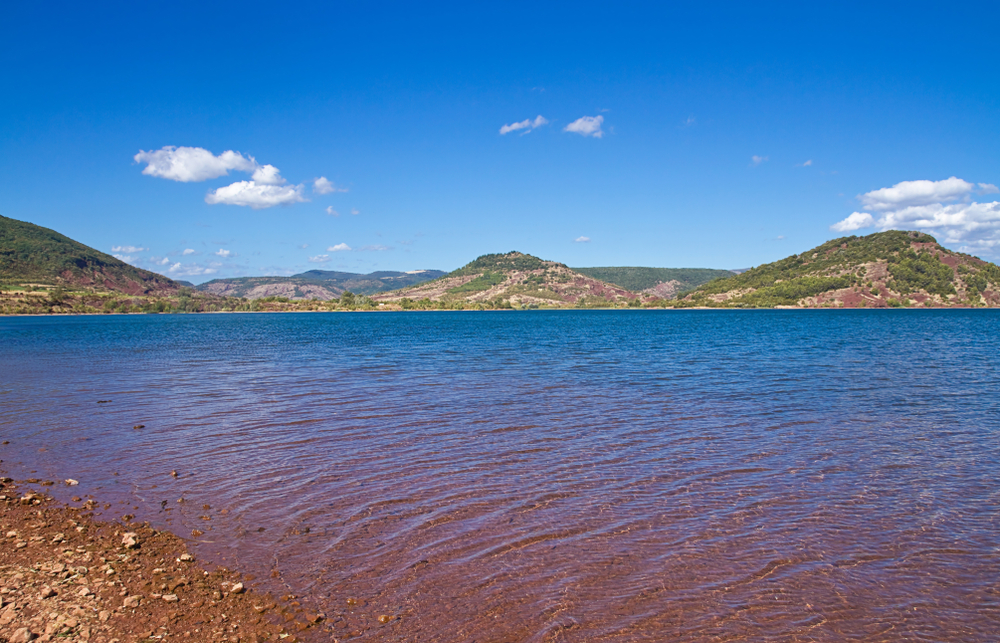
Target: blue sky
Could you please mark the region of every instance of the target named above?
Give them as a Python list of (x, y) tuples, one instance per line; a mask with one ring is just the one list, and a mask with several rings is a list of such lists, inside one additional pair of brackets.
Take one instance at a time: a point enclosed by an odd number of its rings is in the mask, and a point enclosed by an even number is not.
[[(232, 275), (289, 274), (313, 268), (348, 271), (454, 269), (484, 253), (517, 249), (574, 266), (626, 265), (740, 268), (771, 261), (845, 234), (866, 234), (891, 227), (926, 230), (950, 247), (1000, 260), (1000, 82), (995, 3), (677, 3), (246, 3), (19, 3), (6, 5), (0, 33), (0, 214), (42, 225), (145, 268), (196, 282)], [(501, 127), (527, 123), (502, 135)]]

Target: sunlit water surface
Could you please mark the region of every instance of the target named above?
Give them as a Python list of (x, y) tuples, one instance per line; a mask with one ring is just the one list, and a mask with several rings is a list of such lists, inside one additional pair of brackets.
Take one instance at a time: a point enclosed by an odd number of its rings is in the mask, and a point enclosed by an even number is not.
[(113, 503), (108, 518), (130, 512), (188, 538), (199, 557), (252, 573), (261, 590), (295, 594), (321, 609), (338, 635), (378, 641), (829, 641), (860, 640), (983, 641), (1000, 635), (1000, 314), (993, 311), (555, 311), (549, 312), (136, 316), (0, 319), (0, 433), (10, 443), (0, 449), (7, 476), (81, 480), (79, 488), (53, 487), (61, 497), (90, 494)]

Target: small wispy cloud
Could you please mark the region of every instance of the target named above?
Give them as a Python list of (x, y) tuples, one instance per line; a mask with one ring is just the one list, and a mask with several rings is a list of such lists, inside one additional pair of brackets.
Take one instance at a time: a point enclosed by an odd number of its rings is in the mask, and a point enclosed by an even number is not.
[(690, 116), (681, 124), (685, 127), (690, 127), (696, 124), (696, 119), (694, 116)]
[(388, 251), (393, 249), (390, 247), (378, 244), (368, 245), (360, 247), (356, 250), (361, 251)]
[(313, 191), (317, 194), (323, 195), (338, 192), (348, 192), (347, 188), (339, 188), (325, 177), (319, 177), (313, 181)]
[(215, 255), (220, 257), (227, 258), (234, 255), (233, 254), (230, 250), (223, 249), (219, 249), (218, 251), (214, 253)]
[(339, 212), (332, 207), (333, 206), (328, 206), (325, 210), (326, 214), (330, 216), (338, 217), (340, 216)]
[(189, 248), (184, 250), (181, 254), (185, 256), (195, 254), (195, 250)]
[(589, 237), (585, 236), (581, 236), (574, 239), (575, 244), (576, 243), (588, 243), (592, 240)]
[(602, 138), (604, 133), (601, 128), (604, 118), (601, 114), (597, 116), (585, 116), (578, 119), (567, 125), (563, 131), (575, 133), (596, 138)]
[(168, 257), (164, 257), (156, 263), (159, 265), (167, 265), (170, 263), (170, 259)]
[(112, 252), (123, 253), (135, 253), (144, 251), (149, 249), (147, 248), (128, 245), (126, 246), (112, 246)]
[(218, 271), (216, 267), (204, 267), (197, 264), (184, 264), (177, 262), (167, 269), (167, 273), (173, 276), (194, 276), (215, 274)]
[(311, 257), (307, 260), (311, 263), (327, 263), (330, 259), (329, 255), (322, 254), (315, 256)]
[(133, 256), (121, 254), (112, 254), (112, 256), (121, 261), (128, 264), (132, 265), (136, 265), (137, 258)]
[(345, 243), (340, 243), (333, 246), (328, 247), (327, 250), (329, 252), (333, 252), (350, 251), (351, 247)]
[(770, 157), (764, 156), (753, 155), (751, 158), (751, 166), (756, 167), (768, 161)]
[(359, 215), (360, 213), (360, 211), (358, 209), (354, 208), (352, 208), (350, 212), (351, 215)]
[(301, 249), (305, 249), (309, 247), (309, 244), (300, 244), (298, 247)]
[(539, 114), (535, 119), (526, 119), (522, 121), (503, 125), (498, 132), (502, 135), (505, 135), (511, 132), (523, 130), (522, 134), (526, 134), (537, 128), (549, 123), (549, 121)]
[(808, 167), (813, 165), (813, 160), (809, 159), (802, 163), (796, 165), (799, 167)]

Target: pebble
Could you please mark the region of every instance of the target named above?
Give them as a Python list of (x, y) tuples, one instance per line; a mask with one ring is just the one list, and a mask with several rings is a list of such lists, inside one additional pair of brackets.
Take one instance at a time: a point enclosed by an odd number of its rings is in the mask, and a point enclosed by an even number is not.
[(145, 427), (146, 426), (142, 424), (138, 424), (133, 426), (133, 429), (141, 429)]
[(139, 596), (129, 596), (124, 599), (122, 607), (127, 608), (134, 608), (139, 606), (141, 600)]
[(80, 483), (77, 480), (73, 479), (66, 479), (64, 483), (68, 486), (76, 486)]
[(233, 585), (229, 592), (232, 594), (242, 594), (245, 590), (244, 584), (240, 582)]
[(22, 627), (15, 631), (8, 640), (11, 643), (26, 643), (35, 640), (39, 636), (27, 628)]
[(180, 562), (192, 562), (194, 561), (194, 557), (187, 553), (183, 553), (177, 560)]
[(40, 593), (40, 598), (45, 599), (50, 598), (57, 595), (57, 592), (50, 587), (44, 585)]
[(138, 535), (134, 532), (127, 532), (123, 534), (122, 546), (127, 549), (132, 549), (137, 548), (139, 543), (138, 539)]
[(176, 594), (165, 594), (161, 597), (163, 601), (168, 602), (178, 602), (179, 598)]

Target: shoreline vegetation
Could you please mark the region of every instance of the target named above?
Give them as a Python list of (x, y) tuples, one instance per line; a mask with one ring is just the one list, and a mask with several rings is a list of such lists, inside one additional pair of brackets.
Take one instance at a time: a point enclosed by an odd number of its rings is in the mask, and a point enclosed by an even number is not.
[[(149, 523), (130, 522), (134, 516), (127, 515), (120, 521), (101, 521), (93, 513), (101, 504), (92, 497), (73, 496), (73, 503), (62, 504), (35, 487), (52, 486), (56, 482), (32, 479), (20, 481), (0, 476), (0, 538), (0, 641), (15, 643), (57, 641), (84, 641), (88, 643), (151, 643), (171, 639), (190, 641), (247, 643), (333, 641), (345, 622), (305, 608), (291, 594), (278, 599), (249, 587), (253, 578), (220, 566), (210, 570), (188, 553), (183, 539), (167, 531), (154, 529)], [(360, 633), (340, 632), (348, 637)]]

